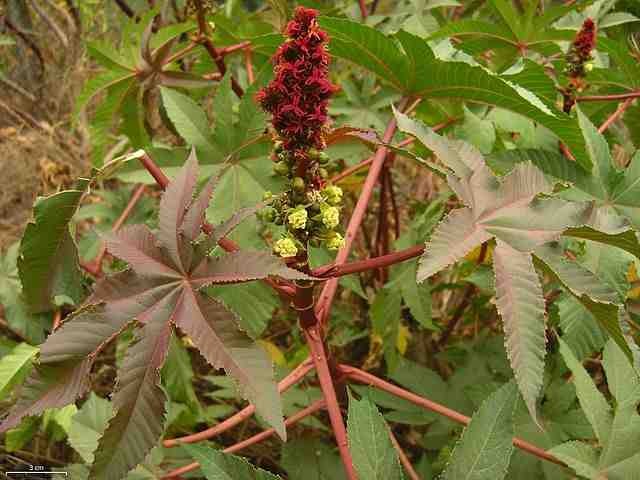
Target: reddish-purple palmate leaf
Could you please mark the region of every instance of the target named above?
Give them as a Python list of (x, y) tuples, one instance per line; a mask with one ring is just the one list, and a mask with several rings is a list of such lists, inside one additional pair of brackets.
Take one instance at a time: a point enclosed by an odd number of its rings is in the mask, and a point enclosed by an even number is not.
[(188, 267), (184, 261), (185, 254), (184, 250), (190, 246), (189, 242), (182, 241), (180, 229), (188, 207), (193, 199), (193, 195), (198, 176), (198, 169), (195, 151), (192, 151), (183, 167), (175, 178), (168, 186), (160, 202), (159, 222), (158, 241), (165, 249), (174, 267), (182, 273), (186, 273)]
[(123, 477), (143, 459), (158, 442), (163, 432), (166, 413), (165, 408), (166, 395), (160, 385), (160, 369), (165, 360), (171, 336), (171, 318), (180, 293), (176, 290), (144, 313), (144, 326), (136, 332), (136, 336), (124, 359), (119, 375), (113, 401), (116, 411), (99, 443), (90, 477), (96, 479), (108, 480)]
[(191, 279), (193, 287), (197, 289), (216, 283), (229, 283), (262, 279), (274, 275), (293, 280), (303, 280), (309, 278), (305, 274), (287, 267), (281, 259), (267, 252), (251, 251), (238, 251), (226, 254), (218, 258), (204, 258), (194, 270)]
[[(59, 407), (72, 402), (87, 390), (91, 366), (98, 352), (132, 322), (137, 326), (135, 341), (128, 351), (119, 374), (114, 403), (117, 411), (99, 444), (90, 478), (119, 480), (138, 464), (158, 442), (162, 434), (165, 417), (165, 395), (159, 384), (159, 371), (164, 361), (174, 324), (190, 336), (207, 361), (216, 368), (224, 368), (238, 383), (242, 394), (255, 404), (257, 410), (284, 439), (285, 432), (280, 399), (269, 357), (238, 328), (235, 316), (222, 305), (199, 292), (200, 288), (213, 283), (238, 283), (275, 276), (291, 279), (310, 279), (307, 275), (287, 267), (282, 260), (266, 252), (234, 252), (215, 259), (207, 258), (207, 248), (193, 243), (198, 236), (215, 181), (211, 180), (194, 201), (193, 194), (197, 178), (197, 161), (193, 152), (185, 165), (163, 195), (160, 206), (160, 226), (156, 237), (146, 226), (129, 227), (107, 238), (107, 251), (129, 264), (130, 269), (111, 275), (97, 282), (94, 292), (83, 307), (69, 316), (41, 347), (40, 362), (25, 385), (20, 399), (0, 428), (4, 430), (16, 425), (24, 416), (37, 414), (50, 407)], [(226, 234), (250, 213), (242, 211), (232, 218), (222, 229)], [(210, 236), (202, 239), (202, 245), (210, 242)]]
[(22, 419), (27, 416), (37, 415), (49, 408), (63, 407), (74, 401), (89, 389), (89, 373), (92, 360), (86, 359), (79, 361), (72, 361), (43, 365), (37, 365), (26, 380), (20, 394), (20, 398), (9, 414), (0, 425), (0, 434), (18, 425)]
[(220, 176), (214, 176), (207, 182), (188, 210), (185, 215), (180, 229), (183, 235), (189, 240), (194, 241), (198, 236), (201, 230), (202, 225), (205, 220), (206, 211), (217, 183), (219, 182)]
[(132, 225), (124, 228), (115, 233), (103, 235), (107, 250), (113, 255), (125, 261), (135, 269), (136, 273), (140, 275), (157, 276), (164, 276), (178, 278), (182, 275), (174, 269), (168, 266), (161, 249), (155, 243), (155, 238), (146, 225)]
[(234, 316), (219, 302), (193, 290), (186, 290), (176, 312), (176, 322), (178, 327), (189, 336), (208, 363), (217, 368), (222, 368), (237, 381), (242, 394), (254, 403), (259, 414), (270, 424), (276, 426), (277, 433), (284, 439), (286, 435), (280, 412), (280, 398), (273, 380), (273, 369), (264, 350), (238, 329)]

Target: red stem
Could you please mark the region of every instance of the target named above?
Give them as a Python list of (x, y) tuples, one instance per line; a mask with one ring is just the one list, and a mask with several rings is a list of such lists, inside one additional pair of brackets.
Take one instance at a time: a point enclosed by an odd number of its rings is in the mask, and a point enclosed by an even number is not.
[[(224, 55), (221, 55), (219, 50), (216, 49), (208, 35), (208, 29), (204, 10), (202, 6), (201, 0), (196, 0), (197, 12), (197, 17), (199, 33), (199, 40), (205, 48), (213, 60), (222, 76), (226, 74), (227, 69), (224, 59)], [(231, 75), (231, 85), (233, 90), (238, 97), (242, 97), (244, 91), (235, 78)]]
[[(392, 210), (394, 221), (394, 234), (396, 241), (400, 236), (400, 214), (394, 189), (393, 182), (392, 170), (388, 168), (386, 179), (387, 179), (389, 196), (390, 197)], [(395, 158), (395, 154), (391, 156)]]
[[(345, 235), (345, 246), (338, 252), (335, 263), (337, 265), (343, 265), (347, 260), (357, 233), (363, 220), (366, 210), (379, 176), (387, 154), (388, 149), (384, 146), (380, 146), (377, 150), (373, 158), (372, 164), (349, 222)], [(320, 297), (316, 305), (316, 311), (321, 323), (325, 323), (327, 318), (334, 298), (336, 293), (338, 284), (337, 279), (331, 279), (325, 284)], [(394, 117), (389, 123), (383, 136), (382, 143), (389, 143), (393, 137), (397, 126)], [(408, 102), (405, 98), (402, 103), (400, 110), (404, 109)]]
[(245, 65), (247, 73), (247, 78), (250, 85), (254, 83), (255, 79), (252, 58), (252, 49), (248, 48), (244, 50), (245, 58)]
[(382, 256), (354, 262), (339, 264), (334, 263), (316, 268), (311, 273), (314, 277), (327, 278), (333, 278), (366, 271), (390, 266), (416, 257), (422, 254), (425, 248), (424, 244), (420, 244), (412, 247)]
[(363, 20), (367, 20), (366, 19), (368, 15), (367, 6), (366, 8), (365, 0), (358, 0), (360, 10), (362, 17)]
[(618, 107), (605, 121), (598, 129), (599, 133), (604, 133), (625, 111), (633, 102), (635, 98), (627, 98), (624, 102), (620, 103)]
[[(154, 161), (146, 153), (139, 158), (140, 161), (148, 172), (152, 175), (158, 185), (164, 190), (170, 182), (169, 178), (164, 173)], [(295, 291), (294, 287), (286, 283), (279, 283), (269, 277), (268, 279), (264, 280), (273, 287), (277, 291), (287, 297), (291, 297), (294, 295)], [(218, 245), (226, 251), (229, 252), (237, 251), (239, 247), (236, 243), (231, 240), (226, 238), (223, 238), (218, 241)], [(209, 235), (213, 232), (213, 227), (210, 223), (205, 222), (202, 228), (205, 233)]]
[(55, 331), (60, 325), (62, 317), (62, 311), (59, 309), (55, 311), (52, 324), (52, 330)]
[(333, 177), (330, 181), (330, 183), (336, 183), (343, 179), (371, 164), (373, 161), (373, 156), (359, 163), (346, 169), (341, 172)]
[(325, 402), (336, 441), (348, 479), (351, 480), (358, 480), (353, 464), (348, 445), (347, 435), (328, 362), (323, 342), (323, 338), (320, 325), (317, 324), (309, 328), (303, 330), (307, 343), (310, 348), (310, 354), (315, 365), (316, 371)]
[[(388, 253), (388, 223), (387, 200), (387, 185), (386, 178), (388, 171), (387, 165), (383, 165), (380, 177), (380, 182), (379, 211), (376, 236), (376, 242), (374, 250), (374, 255), (383, 256)], [(386, 283), (386, 271), (383, 267), (376, 271), (378, 278), (382, 284)]]
[[(432, 401), (419, 396), (411, 392), (396, 386), (360, 369), (347, 365), (339, 365), (339, 369), (350, 379), (354, 381), (372, 386), (415, 404), (416, 405), (444, 416), (456, 422), (466, 426), (471, 421), (470, 417)], [(562, 466), (566, 466), (566, 464), (554, 456), (544, 450), (518, 438), (514, 438), (513, 443), (516, 447), (539, 458)]]
[[(163, 442), (163, 446), (168, 448), (177, 446), (181, 443), (192, 443), (212, 438), (232, 428), (252, 416), (256, 408), (252, 405), (247, 405), (244, 409), (220, 423), (206, 430), (193, 434), (172, 439), (168, 439)], [(310, 358), (309, 357), (278, 383), (278, 390), (281, 394), (297, 383), (308, 373), (313, 369), (313, 364)]]
[(610, 101), (631, 99), (640, 98), (640, 91), (635, 91), (629, 93), (606, 95), (597, 95), (577, 97), (576, 100), (578, 102), (606, 101)]
[[(262, 441), (274, 435), (275, 429), (268, 429), (242, 441), (221, 450), (225, 453), (231, 454), (246, 448)], [(292, 426), (309, 416), (325, 407), (324, 399), (320, 399), (286, 419), (284, 423), (287, 428)], [(171, 471), (161, 478), (163, 480), (170, 480), (197, 469), (201, 465), (197, 462), (192, 463)]]
[(249, 50), (251, 46), (251, 41), (245, 41), (235, 44), (218, 49), (217, 50), (217, 55), (223, 57), (230, 54), (240, 50), (250, 51)]
[(392, 443), (398, 454), (399, 459), (405, 470), (410, 480), (421, 480), (421, 478), (415, 470), (412, 465), (409, 459), (402, 448), (390, 427), (388, 429), (390, 438)]

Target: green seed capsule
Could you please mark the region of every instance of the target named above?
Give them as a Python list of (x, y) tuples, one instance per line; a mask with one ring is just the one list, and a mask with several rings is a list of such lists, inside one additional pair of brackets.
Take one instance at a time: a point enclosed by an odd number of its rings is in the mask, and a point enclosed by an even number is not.
[(268, 222), (273, 222), (275, 219), (277, 214), (276, 210), (272, 207), (266, 207), (262, 212), (262, 217), (263, 221)]
[(292, 182), (292, 188), (297, 192), (302, 192), (304, 191), (306, 186), (304, 180), (300, 177), (295, 177)]
[(285, 176), (289, 174), (289, 167), (286, 162), (282, 161), (280, 161), (275, 163), (273, 168), (275, 173), (279, 175)]
[(329, 172), (324, 168), (319, 168), (318, 171), (319, 176), (323, 179), (327, 179), (329, 176)]
[(309, 158), (313, 160), (317, 160), (321, 154), (321, 153), (318, 149), (314, 148), (310, 148), (307, 153), (308, 153)]
[(282, 141), (278, 140), (279, 141), (274, 142), (274, 150), (276, 153), (280, 153), (283, 151), (284, 145)]
[(330, 160), (330, 159), (329, 155), (324, 152), (320, 152), (318, 157), (317, 159), (319, 164), (324, 165), (328, 164)]

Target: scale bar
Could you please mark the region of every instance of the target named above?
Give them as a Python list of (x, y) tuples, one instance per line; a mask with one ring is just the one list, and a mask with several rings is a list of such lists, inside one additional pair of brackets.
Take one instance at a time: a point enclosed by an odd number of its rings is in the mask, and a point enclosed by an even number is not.
[(58, 474), (67, 476), (69, 472), (63, 471), (39, 471), (33, 470), (35, 471), (11, 471), (5, 472), (6, 475), (23, 474), (32, 474), (36, 475), (43, 474)]

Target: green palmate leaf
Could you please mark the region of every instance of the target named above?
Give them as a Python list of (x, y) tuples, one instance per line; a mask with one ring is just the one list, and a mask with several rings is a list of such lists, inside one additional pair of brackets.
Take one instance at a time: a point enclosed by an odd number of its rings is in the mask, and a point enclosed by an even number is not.
[(183, 343), (177, 336), (172, 336), (168, 356), (161, 373), (164, 386), (171, 401), (187, 405), (195, 417), (201, 414), (201, 406), (194, 389), (193, 385), (194, 373), (190, 356)]
[(102, 165), (107, 148), (111, 140), (110, 136), (114, 125), (118, 117), (117, 115), (131, 92), (137, 90), (137, 81), (134, 79), (130, 79), (112, 84), (107, 90), (106, 97), (104, 101), (97, 107), (91, 120), (89, 128), (92, 146), (92, 154), (93, 164), (97, 166)]
[(576, 358), (566, 343), (560, 339), (560, 352), (567, 366), (573, 374), (573, 379), (577, 394), (580, 404), (592, 427), (599, 441), (603, 443), (607, 442), (610, 432), (612, 421), (611, 410), (606, 400), (602, 394), (593, 383), (588, 373)]
[(280, 477), (258, 468), (253, 467), (247, 460), (230, 454), (226, 454), (208, 447), (202, 445), (192, 444), (186, 444), (181, 447), (198, 463), (207, 480), (278, 480)]
[(614, 235), (628, 230), (631, 226), (637, 230), (640, 228), (640, 165), (640, 155), (635, 155), (630, 164), (624, 171), (618, 171), (615, 166), (606, 140), (584, 114), (578, 109), (578, 119), (585, 137), (588, 152), (594, 166), (589, 177), (580, 177), (576, 179), (573, 187), (564, 193), (565, 198), (588, 200), (593, 200), (596, 207), (588, 224), (597, 230)]
[(551, 193), (553, 184), (531, 163), (520, 163), (500, 182), (487, 167), (481, 154), (472, 146), (460, 141), (449, 141), (433, 132), (425, 126), (396, 111), (399, 128), (417, 137), (424, 145), (432, 150), (450, 171), (447, 177), (448, 184), (467, 207), (452, 211), (433, 232), (421, 258), (417, 276), (418, 281), (422, 281), (462, 258), (474, 248), (492, 238), (496, 238), (497, 246), (494, 256), (494, 269), (496, 276), (496, 302), (504, 323), (507, 350), (518, 385), (532, 416), (536, 417), (536, 400), (542, 384), (545, 349), (545, 311), (540, 282), (533, 266), (532, 253), (535, 249), (557, 238), (569, 227), (585, 224), (590, 213), (589, 205), (555, 198), (537, 199), (538, 194)]
[(517, 390), (513, 383), (508, 383), (490, 396), (473, 416), (469, 425), (465, 430), (443, 474), (442, 479), (472, 479), (477, 480), (502, 479), (506, 475), (513, 449), (513, 415), (517, 397)]
[(164, 107), (169, 118), (179, 134), (203, 156), (207, 156), (213, 153), (215, 148), (211, 141), (211, 134), (206, 115), (202, 109), (188, 96), (170, 88), (161, 88), (161, 93)]
[(577, 474), (587, 478), (594, 479), (598, 479), (598, 471), (597, 467), (598, 457), (597, 450), (593, 446), (580, 442), (567, 442), (552, 449), (553, 455), (567, 463)]
[(637, 234), (634, 230), (629, 230), (616, 234), (608, 234), (594, 229), (590, 227), (581, 227), (577, 228), (570, 228), (565, 231), (563, 235), (588, 240), (619, 248), (628, 252), (640, 260), (640, 242)]
[(44, 408), (64, 406), (86, 391), (89, 371), (96, 356), (105, 345), (134, 321), (138, 328), (120, 369), (114, 402), (117, 411), (101, 440), (92, 470), (91, 478), (121, 479), (140, 462), (158, 441), (163, 430), (165, 415), (165, 393), (159, 385), (159, 371), (165, 359), (172, 331), (176, 325), (191, 336), (193, 343), (213, 366), (225, 368), (238, 382), (241, 390), (256, 406), (257, 411), (284, 437), (284, 430), (280, 402), (271, 364), (266, 354), (238, 330), (233, 314), (199, 291), (200, 286), (223, 283), (237, 283), (279, 274), (291, 279), (310, 279), (306, 274), (288, 268), (281, 260), (265, 252), (249, 252), (241, 262), (242, 251), (213, 260), (208, 258), (206, 250), (196, 247), (190, 237), (199, 229), (193, 226), (202, 220), (211, 188), (205, 187), (199, 198), (192, 200), (199, 167), (193, 155), (164, 193), (160, 207), (159, 232), (155, 235), (142, 225), (127, 227), (106, 238), (107, 251), (129, 264), (130, 268), (99, 280), (86, 306), (69, 316), (41, 347), (39, 364), (30, 377), (18, 402), (0, 427), (0, 431), (11, 428), (24, 416), (39, 414)]
[(547, 127), (567, 144), (580, 165), (590, 171), (591, 163), (585, 151), (584, 141), (576, 122), (560, 111), (550, 108), (532, 92), (511, 82), (509, 76), (500, 77), (478, 66), (472, 66), (466, 63), (445, 61), (438, 59), (425, 41), (401, 30), (393, 39), (370, 27), (343, 19), (325, 18), (320, 19), (320, 24), (331, 36), (331, 51), (333, 55), (353, 62), (371, 71), (400, 91), (425, 98), (457, 98), (497, 106), (523, 115)]
[(606, 53), (623, 74), (626, 86), (632, 90), (640, 86), (640, 67), (629, 50), (626, 45), (615, 40), (607, 38), (599, 37), (597, 47), (598, 50)]
[(101, 92), (133, 78), (134, 73), (125, 71), (109, 71), (92, 78), (85, 84), (83, 89), (76, 101), (75, 110), (77, 115), (81, 112), (93, 98)]
[(288, 480), (346, 480), (345, 471), (338, 454), (335, 449), (319, 439), (309, 438), (303, 438), (289, 441), (283, 445), (281, 462), (282, 466), (286, 472)]
[[(591, 322), (595, 320), (600, 324), (627, 354), (631, 357), (631, 352), (623, 333), (620, 320), (621, 306), (626, 296), (626, 291), (621, 295), (601, 271), (608, 273), (611, 266), (616, 267), (622, 259), (620, 274), (625, 276), (629, 266), (621, 252), (613, 252), (613, 258), (608, 262), (604, 260), (604, 267), (600, 269), (599, 260), (612, 255), (599, 245), (590, 245), (587, 251), (587, 256), (598, 255), (598, 265), (588, 265), (590, 269), (577, 262), (568, 260), (558, 246), (544, 245), (536, 249), (535, 256), (543, 261), (544, 265), (537, 261), (538, 265), (560, 281), (581, 304), (582, 308), (575, 306), (568, 306), (569, 310), (573, 315), (569, 317), (561, 318), (561, 324), (573, 331), (570, 337), (577, 341), (576, 334), (581, 333), (586, 335), (584, 340), (589, 344), (591, 333), (596, 337), (591, 339), (595, 341), (602, 336), (599, 328)], [(570, 323), (570, 318), (584, 320), (584, 324), (579, 326), (574, 323)], [(590, 343), (598, 348), (598, 343)]]
[(354, 466), (360, 478), (375, 480), (402, 480), (402, 472), (396, 451), (391, 443), (388, 426), (374, 404), (367, 397), (357, 400), (350, 395), (347, 429), (350, 450), (352, 454)]
[(5, 317), (11, 329), (21, 335), (31, 344), (39, 344), (45, 339), (45, 329), (50, 322), (51, 314), (35, 314), (30, 311), (25, 301), (18, 272), (17, 264), (19, 248), (19, 244), (15, 242), (0, 259), (0, 303), (3, 307)]
[(16, 346), (0, 359), (0, 399), (5, 397), (9, 388), (19, 383), (25, 376), (31, 367), (31, 363), (37, 352), (37, 348), (25, 343), (21, 343)]
[(90, 42), (87, 46), (88, 53), (103, 66), (112, 71), (131, 71), (134, 69), (134, 65), (130, 63), (126, 59), (113, 49), (113, 45), (99, 42)]
[(587, 417), (593, 426), (599, 441), (599, 447), (575, 442), (568, 442), (552, 449), (551, 453), (564, 461), (579, 474), (593, 480), (604, 478), (615, 480), (634, 479), (640, 466), (640, 455), (637, 448), (640, 437), (640, 417), (636, 409), (640, 399), (640, 378), (637, 371), (630, 365), (625, 354), (613, 341), (609, 341), (605, 347), (603, 355), (603, 364), (607, 379), (609, 390), (615, 399), (615, 409), (611, 409), (580, 363), (575, 358), (567, 345), (561, 342), (560, 346), (563, 357), (573, 374), (580, 403)]
[[(607, 338), (606, 334), (596, 318), (577, 298), (570, 296), (566, 296), (557, 302), (559, 318), (559, 326), (562, 331), (562, 339), (570, 346), (572, 351), (576, 354), (577, 358), (582, 360), (601, 349), (606, 342)], [(614, 319), (616, 319), (615, 312)]]
[[(219, 207), (208, 212), (209, 220), (213, 222), (224, 221), (241, 209), (258, 203), (266, 190), (278, 190), (278, 181), (272, 177), (271, 164), (266, 160), (269, 154), (268, 145), (264, 140), (264, 115), (254, 100), (255, 91), (268, 80), (269, 69), (264, 69), (238, 104), (234, 103), (235, 96), (231, 88), (230, 76), (225, 77), (218, 87), (214, 100), (215, 106), (215, 128), (211, 128), (204, 112), (195, 102), (185, 95), (163, 89), (163, 98), (166, 97), (165, 106), (169, 118), (185, 141), (204, 154), (205, 163), (216, 165), (220, 175), (220, 180), (215, 193), (214, 203)], [(254, 221), (240, 228), (242, 235), (233, 238), (243, 246), (253, 246), (258, 242), (246, 240), (256, 238)], [(252, 212), (246, 211), (248, 217)]]
[(413, 316), (423, 328), (436, 329), (436, 327), (432, 320), (431, 297), (428, 283), (418, 284), (415, 281), (417, 273), (417, 262), (413, 262), (406, 262), (397, 266), (394, 270), (392, 277), (388, 285), (389, 289), (399, 288), (404, 302)]
[(87, 186), (86, 181), (80, 183), (76, 189), (64, 191), (38, 200), (34, 208), (34, 220), (28, 224), (21, 242), (18, 266), (26, 300), (34, 312), (50, 310), (54, 305), (55, 296), (63, 295), (77, 302), (81, 299), (81, 274), (79, 268), (77, 251), (69, 230), (69, 223), (76, 211)]
[(150, 138), (145, 125), (146, 120), (145, 115), (144, 96), (145, 92), (143, 88), (137, 88), (129, 91), (123, 102), (121, 109), (122, 119), (121, 130), (129, 139), (131, 146), (135, 149), (142, 148), (150, 143)]
[(68, 437), (69, 443), (80, 455), (86, 463), (92, 463), (94, 458), (94, 452), (98, 446), (98, 442), (113, 415), (113, 409), (111, 403), (92, 392), (77, 413), (72, 417)]
[(252, 338), (258, 338), (264, 331), (272, 317), (274, 311), (280, 304), (278, 297), (269, 286), (258, 282), (235, 285), (223, 285), (207, 288), (205, 293), (221, 301), (230, 310), (234, 312), (237, 316), (241, 326)]
[(372, 328), (372, 333), (378, 336), (382, 342), (383, 347), (386, 360), (390, 370), (394, 370), (397, 358), (396, 353), (396, 340), (398, 336), (401, 318), (401, 304), (402, 296), (399, 290), (390, 287), (382, 289), (378, 292), (370, 308), (370, 312)]
[(6, 432), (5, 437), (5, 447), (8, 452), (16, 451), (20, 450), (31, 441), (38, 431), (40, 424), (40, 420), (34, 417), (30, 417), (21, 422), (19, 426)]

